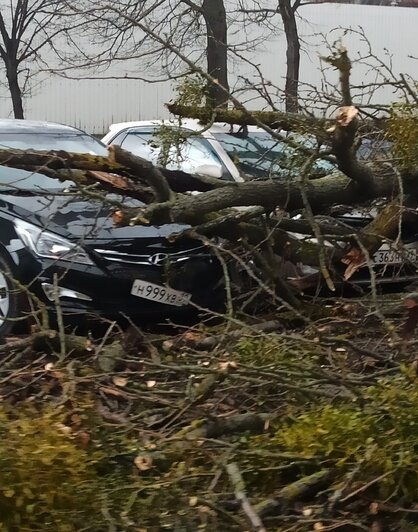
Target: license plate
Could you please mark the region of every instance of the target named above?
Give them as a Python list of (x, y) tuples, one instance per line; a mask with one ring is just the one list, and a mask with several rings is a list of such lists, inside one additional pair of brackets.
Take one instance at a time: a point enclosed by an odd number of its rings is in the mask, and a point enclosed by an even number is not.
[(373, 258), (373, 263), (378, 265), (379, 264), (399, 264), (411, 262), (417, 262), (417, 249), (407, 249), (401, 252), (396, 250), (390, 249), (381, 249), (374, 253)]
[(163, 286), (140, 280), (136, 279), (134, 282), (131, 290), (131, 294), (137, 297), (157, 302), (174, 306), (187, 306), (190, 302), (192, 296), (188, 293), (176, 290)]

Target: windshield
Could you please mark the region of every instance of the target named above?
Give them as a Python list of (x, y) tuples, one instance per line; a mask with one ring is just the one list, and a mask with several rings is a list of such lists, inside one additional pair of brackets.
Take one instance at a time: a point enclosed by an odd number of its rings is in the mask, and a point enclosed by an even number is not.
[(0, 149), (15, 149), (43, 151), (63, 151), (75, 153), (87, 153), (106, 156), (107, 152), (106, 147), (100, 142), (94, 138), (86, 134), (68, 133), (46, 133), (30, 132), (14, 133), (0, 132)]
[[(213, 133), (214, 137), (218, 140), (242, 174), (256, 178), (281, 177), (289, 177), (295, 175), (306, 157), (302, 156), (294, 149), (274, 139), (267, 132), (250, 132), (244, 135), (225, 133)], [(330, 171), (334, 168), (332, 164), (326, 161), (318, 160), (314, 166), (314, 171), (323, 173)], [(308, 139), (293, 138), (298, 142), (302, 141), (306, 147), (313, 142)]]

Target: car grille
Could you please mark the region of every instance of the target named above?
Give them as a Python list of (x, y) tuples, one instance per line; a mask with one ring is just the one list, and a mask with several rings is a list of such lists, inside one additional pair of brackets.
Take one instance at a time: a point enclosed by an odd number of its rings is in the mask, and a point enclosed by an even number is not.
[(107, 261), (121, 263), (138, 265), (155, 266), (163, 267), (168, 264), (174, 264), (197, 258), (208, 258), (211, 256), (207, 251), (206, 246), (201, 246), (199, 247), (174, 253), (166, 252), (160, 252), (144, 254), (134, 254), (112, 250), (100, 249), (94, 249), (95, 252)]

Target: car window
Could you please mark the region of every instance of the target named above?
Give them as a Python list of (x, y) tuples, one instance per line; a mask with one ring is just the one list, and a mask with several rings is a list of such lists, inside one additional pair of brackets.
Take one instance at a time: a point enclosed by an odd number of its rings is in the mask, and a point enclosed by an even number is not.
[(45, 175), (40, 173), (7, 167), (0, 165), (0, 191), (17, 191), (22, 190), (38, 192), (40, 194), (50, 191), (59, 191), (75, 185), (72, 181), (62, 181)]
[[(242, 173), (248, 176), (256, 178), (266, 177), (282, 177), (293, 176), (300, 167), (301, 161), (296, 151), (283, 143), (278, 141), (265, 132), (248, 132), (246, 135), (226, 133), (213, 133), (214, 137), (219, 141), (234, 163)], [(329, 171), (333, 169), (333, 165), (325, 161), (319, 161), (315, 164), (316, 170), (323, 171)], [(304, 138), (304, 143), (307, 144), (308, 140)]]
[(108, 151), (105, 146), (93, 137), (82, 133), (78, 134), (60, 133), (37, 133), (33, 132), (13, 133), (0, 132), (0, 149), (27, 149), (43, 151), (55, 150), (56, 151), (63, 151), (75, 153), (87, 153), (106, 156)]
[(357, 151), (357, 155), (359, 159), (366, 160), (372, 160), (377, 158), (382, 159), (389, 159), (393, 156), (392, 151), (392, 143), (384, 139), (380, 138), (375, 139), (373, 138), (363, 138), (361, 143)]
[(153, 164), (163, 166), (170, 170), (181, 170), (188, 173), (196, 173), (199, 166), (208, 164), (221, 166), (224, 179), (231, 179), (230, 174), (210, 144), (206, 139), (200, 137), (194, 136), (189, 137), (181, 141), (176, 145), (172, 145), (166, 154), (161, 149), (159, 139), (155, 130), (146, 130), (144, 131), (131, 131), (122, 139), (119, 137), (112, 142), (117, 143), (120, 139), (120, 145), (125, 149), (152, 162)]

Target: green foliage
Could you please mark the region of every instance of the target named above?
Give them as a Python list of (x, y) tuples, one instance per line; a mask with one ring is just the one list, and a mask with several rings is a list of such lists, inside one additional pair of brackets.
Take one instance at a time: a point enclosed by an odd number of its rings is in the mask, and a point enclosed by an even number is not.
[(282, 367), (289, 366), (297, 367), (298, 360), (304, 361), (304, 366), (307, 367), (317, 360), (317, 356), (312, 349), (307, 350), (301, 350), (296, 341), (294, 345), (289, 339), (284, 340), (278, 335), (273, 335), (257, 337), (251, 336), (247, 337), (243, 336), (235, 345), (232, 352), (233, 358), (242, 363), (255, 366), (278, 365)]
[(180, 105), (193, 106), (200, 106), (205, 104), (205, 99), (208, 95), (207, 82), (200, 74), (192, 74), (183, 78), (176, 88), (177, 95), (176, 99), (176, 103)]
[(0, 412), (0, 520), (3, 530), (38, 530), (64, 531), (79, 530), (85, 526), (88, 515), (86, 508), (90, 507), (93, 512), (100, 512), (100, 498), (95, 494), (100, 483), (95, 470), (95, 464), (100, 454), (91, 454), (78, 443), (75, 438), (68, 433), (68, 428), (62, 423), (63, 417), (59, 409), (48, 409), (39, 415), (34, 408), (20, 407), (10, 410), (3, 407)]
[(335, 467), (342, 477), (349, 472), (359, 468), (358, 476), (366, 484), (380, 477), (379, 481), (373, 487), (376, 495), (386, 498), (402, 495), (406, 501), (414, 501), (418, 487), (418, 460), (417, 456), (418, 442), (418, 389), (416, 381), (405, 376), (381, 381), (376, 385), (367, 389), (361, 399), (350, 403), (344, 402), (340, 405), (317, 406), (304, 411), (284, 424), (278, 425), (270, 436), (260, 436), (252, 438), (251, 447), (255, 446), (300, 456), (301, 458), (313, 460), (317, 463)]
[(173, 463), (167, 472), (162, 474), (154, 470), (138, 472), (133, 460), (141, 450), (136, 436), (136, 441), (125, 428), (109, 430), (96, 423), (96, 414), (89, 404), (77, 415), (89, 431), (90, 438), (87, 442), (78, 436), (84, 433), (84, 428), (70, 429), (68, 414), (62, 408), (46, 406), (40, 410), (28, 405), (9, 407), (3, 405), (0, 409), (0, 531), (11, 532), (37, 531), (48, 532), (101, 532), (105, 530), (135, 531), (142, 527), (161, 530), (181, 530), (196, 529), (207, 522), (209, 530), (215, 516), (208, 508), (193, 507), (187, 502), (199, 487), (196, 480), (182, 486), (182, 481), (189, 467), (183, 462)]
[(393, 151), (400, 161), (401, 166), (407, 169), (415, 168), (418, 163), (418, 110), (416, 105), (408, 104), (397, 104), (392, 106), (390, 118), (387, 123), (386, 137), (393, 143)]
[(234, 357), (239, 361), (246, 364), (265, 365), (276, 362), (282, 358), (282, 353), (280, 343), (273, 338), (260, 337), (262, 338), (242, 337), (237, 343), (234, 348)]
[(0, 530), (10, 532), (32, 531), (77, 532), (84, 530), (91, 532), (108, 530), (110, 525), (120, 530), (134, 530), (148, 511), (153, 517), (155, 513), (150, 504), (153, 498), (147, 491), (140, 499), (137, 494), (146, 488), (142, 478), (135, 474), (133, 459), (136, 450), (131, 438), (122, 431), (107, 431), (97, 424), (98, 419), (91, 405), (86, 404), (84, 411), (80, 408), (76, 417), (80, 426), (74, 427), (62, 408), (46, 406), (39, 411), (32, 406), (24, 405), (0, 408)]
[[(181, 163), (184, 159), (182, 151), (185, 143), (191, 136), (196, 136), (195, 132), (186, 131), (181, 129), (182, 125), (182, 119), (178, 118), (177, 124), (173, 123), (169, 125), (162, 124), (153, 136), (150, 142), (151, 148), (160, 149), (158, 160), (158, 164), (162, 166), (166, 166), (170, 163)], [(198, 75), (191, 75), (183, 78), (181, 82), (176, 88), (177, 94), (176, 103), (183, 105), (199, 106), (203, 105), (207, 92), (204, 79)], [(175, 125), (179, 127), (172, 127)]]
[(180, 129), (181, 127), (181, 122), (179, 122), (179, 128), (173, 127), (173, 125), (168, 125), (162, 124), (154, 134), (150, 142), (149, 143), (152, 148), (160, 150), (158, 157), (158, 164), (164, 167), (171, 163), (181, 163), (183, 159), (182, 154), (182, 148), (187, 139), (190, 137), (190, 133), (186, 133)]

